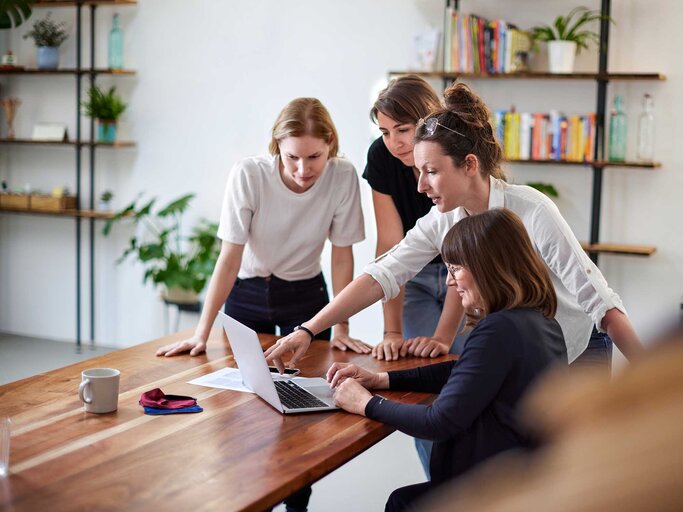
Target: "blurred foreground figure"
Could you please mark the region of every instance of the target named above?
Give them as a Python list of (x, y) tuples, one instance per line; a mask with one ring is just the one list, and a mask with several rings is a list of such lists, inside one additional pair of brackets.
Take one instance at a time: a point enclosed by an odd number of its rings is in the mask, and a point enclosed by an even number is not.
[(589, 372), (569, 375), (556, 373), (539, 383), (526, 402), (524, 409), (525, 420), (547, 444), (532, 455), (515, 454), (500, 457), (484, 465), (431, 497), (418, 509), (434, 511), (520, 512), (524, 511), (583, 512), (613, 511), (624, 512), (677, 512), (683, 510), (683, 330), (679, 329), (652, 348), (646, 356), (627, 367), (608, 383), (603, 376)]

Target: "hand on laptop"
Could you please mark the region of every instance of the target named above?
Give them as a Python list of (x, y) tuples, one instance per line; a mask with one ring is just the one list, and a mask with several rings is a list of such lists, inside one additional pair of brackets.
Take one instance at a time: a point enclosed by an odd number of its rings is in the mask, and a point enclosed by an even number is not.
[(158, 349), (156, 353), (157, 356), (172, 356), (181, 354), (189, 351), (191, 356), (199, 355), (205, 352), (206, 348), (206, 342), (200, 337), (195, 335), (193, 337), (164, 346)]
[(311, 339), (309, 334), (303, 330), (298, 330), (280, 339), (272, 346), (265, 351), (264, 355), (268, 363), (274, 364), (280, 373), (284, 373), (285, 365), (282, 358), (288, 352), (294, 353), (287, 366), (294, 369), (299, 360), (306, 352), (311, 343)]
[(327, 380), (332, 388), (336, 388), (343, 382), (350, 379), (356, 381), (362, 386), (368, 389), (386, 389), (388, 386), (388, 374), (384, 373), (375, 373), (351, 363), (334, 362), (330, 367), (326, 375)]

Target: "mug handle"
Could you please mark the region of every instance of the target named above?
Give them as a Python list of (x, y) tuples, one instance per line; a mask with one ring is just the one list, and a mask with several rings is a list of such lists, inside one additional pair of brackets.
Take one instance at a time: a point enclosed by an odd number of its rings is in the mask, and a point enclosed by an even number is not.
[(79, 386), (79, 396), (80, 400), (89, 405), (92, 401), (92, 397), (86, 397), (85, 394), (85, 388), (90, 384), (90, 380), (88, 379), (84, 379)]

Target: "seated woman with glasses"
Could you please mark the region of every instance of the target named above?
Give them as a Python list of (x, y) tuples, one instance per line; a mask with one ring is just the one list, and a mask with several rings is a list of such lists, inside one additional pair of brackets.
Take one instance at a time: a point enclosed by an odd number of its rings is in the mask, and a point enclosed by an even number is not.
[[(599, 366), (609, 372), (611, 361), (612, 339), (628, 359), (642, 353), (643, 348), (626, 314), (621, 299), (609, 286), (598, 268), (587, 256), (554, 203), (543, 194), (528, 186), (507, 184), (501, 167), (502, 150), (495, 138), (485, 103), (464, 84), (456, 83), (445, 91), (446, 108), (435, 112), (417, 127), (414, 153), (415, 163), (419, 171), (418, 190), (428, 196), (436, 207), (420, 219), (398, 245), (364, 268), (364, 274), (357, 278), (327, 306), (303, 325), (310, 332), (317, 333), (343, 318), (347, 318), (382, 298), (388, 300), (398, 295), (401, 287), (431, 261), (438, 252), (445, 235), (452, 226), (471, 215), (497, 207), (510, 208), (520, 217), (536, 250), (548, 269), (558, 298), (557, 319), (563, 330), (570, 364)], [(276, 365), (283, 366), (282, 357), (287, 353), (293, 353), (291, 364), (295, 364), (305, 352), (312, 339), (307, 332), (297, 332), (280, 340), (265, 353)]]
[[(380, 92), (370, 112), (370, 117), (378, 126), (382, 135), (371, 144), (367, 156), (367, 162), (363, 176), (371, 186), (377, 231), (376, 257), (383, 254), (401, 241), (407, 232), (413, 228), (419, 218), (427, 214), (433, 205), (429, 198), (417, 190), (419, 172), (415, 165), (413, 151), (417, 121), (442, 106), (439, 96), (425, 80), (416, 75), (406, 75), (391, 80), (385, 89)], [(445, 285), (446, 269), (439, 254), (414, 277), (403, 285), (397, 297), (383, 303), (384, 329), (382, 341), (372, 349), (372, 354), (379, 359), (394, 360), (407, 355), (422, 357), (435, 357), (446, 353), (451, 349), (458, 325), (460, 302), (456, 293)], [(423, 462), (428, 467), (428, 457)], [(447, 309), (451, 314), (442, 314)]]
[[(449, 270), (448, 285), (458, 293), (470, 324), (474, 325), (458, 361), (452, 361), (401, 371), (374, 373), (352, 364), (334, 362), (327, 374), (337, 404), (349, 412), (383, 422), (407, 434), (434, 441), (431, 456), (431, 481), (396, 489), (390, 497), (385, 510), (397, 511), (409, 508), (415, 500), (445, 481), (460, 475), (477, 464), (504, 451), (528, 445), (527, 435), (516, 418), (516, 405), (531, 383), (553, 363), (567, 364), (566, 349), (561, 328), (554, 318), (557, 300), (547, 268), (536, 253), (519, 217), (508, 209), (494, 209), (463, 219), (447, 232), (441, 252)], [(431, 405), (401, 404), (370, 393), (368, 389), (383, 389), (437, 393), (437, 397)]]
[[(336, 129), (326, 108), (316, 98), (298, 98), (286, 105), (273, 125), (270, 155), (249, 157), (237, 162), (228, 176), (218, 232), (222, 247), (208, 289), (200, 320), (191, 338), (164, 346), (157, 351), (157, 356), (172, 356), (186, 352), (195, 357), (205, 351), (209, 333), (219, 309), (225, 303), (225, 313), (260, 333), (275, 333), (276, 326), (285, 336), (329, 303), (327, 288), (321, 269), (320, 258), (326, 239), (332, 243), (331, 258), (333, 294), (339, 293), (353, 278), (353, 244), (364, 239), (364, 225), (356, 170), (350, 162), (338, 156), (339, 141)], [(332, 332), (327, 328), (318, 334), (320, 339), (332, 339), (332, 346), (368, 354), (371, 348), (349, 336), (347, 319), (340, 318)], [(286, 500), (288, 510), (305, 510), (310, 492), (307, 488)]]

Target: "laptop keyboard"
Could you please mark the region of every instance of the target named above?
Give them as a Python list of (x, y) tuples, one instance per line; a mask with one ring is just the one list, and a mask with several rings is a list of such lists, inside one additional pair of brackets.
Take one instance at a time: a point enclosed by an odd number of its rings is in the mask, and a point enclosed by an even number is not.
[(322, 407), (329, 407), (329, 406), (304, 389), (292, 382), (287, 380), (276, 380), (274, 383), (281, 402), (283, 406), (289, 409), (300, 409)]

